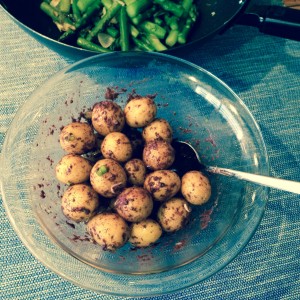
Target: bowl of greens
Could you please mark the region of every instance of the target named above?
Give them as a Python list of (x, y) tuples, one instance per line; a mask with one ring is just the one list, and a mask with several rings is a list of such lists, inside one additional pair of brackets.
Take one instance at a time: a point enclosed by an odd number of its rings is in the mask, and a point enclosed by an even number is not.
[[(24, 29), (40, 41), (60, 52), (75, 53), (84, 56), (115, 51), (166, 51), (183, 46), (194, 39), (191, 36), (199, 17), (200, 8), (198, 2), (193, 0), (175, 2), (171, 1), (128, 0), (124, 1), (100, 0), (91, 1), (87, 0), (56, 0), (50, 1), (46, 0), (36, 1), (29, 0), (26, 4), (21, 1), (10, 2), (5, 0), (1, 0), (1, 4), (15, 21)], [(23, 14), (29, 6), (32, 14)]]

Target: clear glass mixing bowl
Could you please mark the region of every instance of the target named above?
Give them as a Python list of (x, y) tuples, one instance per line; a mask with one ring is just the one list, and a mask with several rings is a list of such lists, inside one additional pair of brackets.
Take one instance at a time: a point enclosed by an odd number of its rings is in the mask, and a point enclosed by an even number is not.
[(61, 212), (60, 198), (66, 187), (57, 183), (54, 171), (56, 163), (64, 155), (58, 141), (61, 127), (72, 121), (98, 101), (103, 100), (108, 86), (121, 94), (116, 100), (123, 108), (129, 94), (133, 92), (142, 95), (156, 94), (156, 102), (158, 106), (158, 116), (167, 119), (173, 127), (174, 137), (191, 143), (199, 152), (203, 163), (265, 175), (269, 174), (268, 160), (264, 142), (257, 124), (244, 104), (231, 89), (209, 72), (188, 62), (164, 54), (150, 53), (112, 53), (84, 59), (60, 71), (35, 91), (17, 114), (6, 136), (1, 157), (1, 184), (4, 206), (16, 233), (32, 254), (46, 266), (61, 276), (82, 287), (104, 293), (126, 296), (146, 296), (167, 293), (193, 285), (215, 273), (231, 261), (245, 246), (257, 228), (263, 215), (268, 196), (267, 188), (219, 175), (210, 175), (213, 191), (210, 201), (204, 205), (193, 208), (191, 220), (184, 229), (174, 234), (165, 234), (155, 246), (142, 249), (134, 249), (128, 244), (113, 253), (103, 250), (88, 238), (84, 225), (68, 221)]

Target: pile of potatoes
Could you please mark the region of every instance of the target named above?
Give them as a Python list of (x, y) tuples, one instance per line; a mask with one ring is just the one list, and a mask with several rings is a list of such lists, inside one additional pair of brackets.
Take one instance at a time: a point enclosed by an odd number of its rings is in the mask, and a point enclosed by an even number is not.
[[(139, 96), (128, 101), (123, 110), (116, 102), (109, 100), (100, 101), (93, 106), (90, 119), (86, 122), (74, 122), (67, 125), (60, 132), (60, 145), (66, 153), (56, 165), (56, 179), (69, 186), (62, 196), (62, 211), (67, 218), (76, 222), (86, 222), (87, 231), (95, 242), (99, 244), (105, 250), (113, 251), (122, 246), (128, 241), (135, 247), (146, 247), (155, 243), (164, 232), (176, 232), (185, 226), (191, 213), (192, 205), (201, 205), (209, 200), (211, 193), (211, 187), (208, 178), (198, 171), (189, 171), (181, 178), (171, 168), (175, 158), (174, 150), (171, 144), (173, 137), (173, 131), (167, 120), (156, 117), (157, 108), (153, 98)], [(101, 158), (93, 163), (86, 154), (100, 149)], [(131, 134), (125, 134), (133, 131), (140, 134), (141, 138), (139, 143), (131, 139)], [(143, 147), (137, 156), (137, 144)]]

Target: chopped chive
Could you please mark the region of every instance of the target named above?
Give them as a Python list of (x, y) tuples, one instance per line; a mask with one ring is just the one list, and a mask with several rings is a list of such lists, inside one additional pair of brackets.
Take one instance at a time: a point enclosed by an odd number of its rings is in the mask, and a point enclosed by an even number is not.
[(104, 166), (100, 166), (100, 167), (96, 172), (97, 175), (100, 176), (101, 176), (108, 172), (108, 168), (107, 167), (103, 165)]

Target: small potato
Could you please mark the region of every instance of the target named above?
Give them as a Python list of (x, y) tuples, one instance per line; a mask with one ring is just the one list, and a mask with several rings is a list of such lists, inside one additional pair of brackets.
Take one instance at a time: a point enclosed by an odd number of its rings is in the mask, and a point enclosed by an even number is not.
[(124, 114), (120, 106), (116, 103), (112, 101), (106, 100), (108, 101), (102, 101), (94, 105), (92, 112), (92, 124), (95, 130), (101, 135), (105, 136), (111, 132), (118, 132), (122, 131), (125, 123), (125, 119)]
[(120, 193), (121, 193), (122, 189), (126, 186), (127, 178), (125, 171), (119, 163), (114, 160), (110, 159), (102, 159), (98, 161), (93, 167), (90, 173), (90, 180), (91, 184), (95, 191), (101, 195), (106, 198), (110, 198), (114, 197)]
[(171, 199), (163, 203), (160, 207), (157, 214), (158, 220), (164, 231), (169, 232), (174, 232), (179, 230), (183, 228), (186, 224), (188, 220), (191, 210), (190, 206), (189, 205), (184, 199), (178, 198), (171, 198)]
[(69, 187), (64, 193), (62, 199), (62, 210), (65, 216), (70, 219), (76, 222), (86, 221), (90, 219), (93, 215), (99, 204), (99, 199), (98, 195), (92, 188), (92, 187), (86, 184), (76, 184)]
[(86, 159), (82, 157), (79, 155), (71, 154), (67, 154), (60, 160), (56, 166), (56, 176), (59, 181), (65, 184), (75, 184), (82, 183), (88, 181), (92, 167), (91, 163)]
[(126, 105), (124, 109), (126, 123), (131, 127), (137, 128), (146, 126), (147, 125), (151, 123), (155, 117), (157, 110), (154, 100), (148, 97), (142, 97), (140, 98), (134, 98), (129, 101)]
[(101, 145), (101, 152), (105, 158), (108, 158), (113, 159), (119, 162), (125, 162), (129, 160), (131, 158), (133, 149), (130, 141), (126, 135), (122, 133), (118, 132), (114, 132), (107, 134)]
[(116, 213), (105, 212), (97, 215), (92, 218), (87, 224), (87, 231), (95, 241), (98, 244), (105, 250), (114, 251), (118, 248), (122, 247), (127, 241), (129, 237), (129, 228), (127, 224), (124, 219), (123, 219)]
[(127, 174), (128, 180), (132, 185), (139, 186), (143, 186), (145, 180), (146, 174), (146, 167), (143, 161), (139, 159), (132, 159), (126, 163), (124, 167)]
[(114, 204), (114, 207), (118, 214), (126, 220), (130, 222), (139, 222), (146, 219), (151, 213), (153, 208), (153, 203), (152, 198), (148, 192), (144, 189), (140, 187), (129, 187), (124, 190), (117, 198)]
[(173, 135), (173, 132), (171, 127), (169, 123), (164, 119), (156, 119), (144, 128), (142, 133), (143, 139), (147, 142), (152, 141), (150, 140), (160, 139), (164, 140), (167, 142), (171, 143)]
[(167, 142), (163, 140), (153, 140), (146, 143), (146, 144), (143, 151), (143, 160), (147, 167), (153, 170), (159, 170), (168, 169), (173, 163), (175, 159), (175, 153), (173, 147)]
[(197, 205), (201, 205), (207, 202), (209, 199), (211, 195), (211, 186), (209, 181), (208, 178), (198, 171), (189, 171), (183, 175), (182, 180), (181, 190), (182, 194), (187, 201), (192, 204)]
[(158, 170), (148, 174), (144, 183), (144, 187), (152, 196), (156, 200), (160, 201), (164, 201), (169, 199), (176, 195), (179, 190), (181, 186), (181, 182), (180, 178), (174, 171), (168, 170)]
[(96, 137), (93, 131), (93, 129), (89, 124), (85, 123), (78, 122), (74, 122), (65, 126), (62, 130), (60, 134), (60, 145), (66, 152), (76, 154), (82, 154), (94, 148), (96, 143)]
[(131, 231), (129, 239), (129, 242), (133, 245), (137, 247), (147, 247), (154, 244), (161, 236), (162, 234), (162, 230), (160, 224), (155, 221), (151, 219), (147, 219), (145, 220), (137, 223), (133, 223), (131, 227)]

